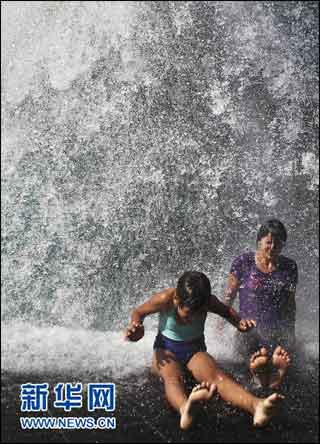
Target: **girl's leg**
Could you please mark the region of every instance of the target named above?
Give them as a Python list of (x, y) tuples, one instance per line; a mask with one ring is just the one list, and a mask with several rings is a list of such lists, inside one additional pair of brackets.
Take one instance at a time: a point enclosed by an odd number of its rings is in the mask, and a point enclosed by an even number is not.
[(186, 393), (183, 375), (183, 371), (182, 367), (175, 357), (173, 353), (163, 349), (156, 349), (153, 354), (152, 369), (153, 373), (160, 377), (164, 383), (165, 394), (168, 401), (173, 408), (179, 412), (182, 405), (186, 403), (188, 397)]
[(186, 429), (190, 427), (193, 421), (194, 407), (201, 401), (209, 400), (212, 396), (215, 390), (215, 386), (207, 383), (203, 383), (195, 387), (188, 397), (186, 393), (183, 375), (183, 371), (182, 367), (175, 357), (173, 353), (163, 349), (156, 349), (153, 354), (152, 371), (162, 379), (164, 383), (165, 393), (167, 399), (171, 406), (180, 413), (180, 426), (182, 429)]
[(274, 394), (265, 399), (261, 399), (251, 394), (218, 367), (214, 359), (207, 352), (197, 352), (188, 363), (187, 366), (197, 381), (205, 381), (216, 385), (219, 395), (226, 401), (237, 407), (245, 410), (254, 416), (254, 421), (255, 425), (261, 426), (267, 423), (275, 413), (275, 408), (279, 403), (283, 396)]

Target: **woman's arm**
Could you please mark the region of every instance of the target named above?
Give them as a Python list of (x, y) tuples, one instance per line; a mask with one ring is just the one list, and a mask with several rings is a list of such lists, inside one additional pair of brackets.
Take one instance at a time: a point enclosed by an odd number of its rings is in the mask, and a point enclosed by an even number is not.
[[(240, 284), (240, 283), (237, 278), (233, 273), (229, 273), (228, 277), (227, 284), (224, 294), (224, 302), (226, 306), (231, 307), (233, 307), (232, 306), (237, 295)], [(220, 319), (218, 323), (218, 329), (222, 331), (225, 323), (225, 319)]]
[(294, 346), (296, 337), (295, 338), (295, 333), (296, 311), (296, 306), (295, 293), (296, 293), (295, 289), (291, 289), (289, 293), (287, 305), (286, 306), (283, 314), (283, 318), (287, 321), (288, 331), (288, 339), (292, 346)]
[(225, 304), (231, 307), (232, 306), (237, 295), (240, 284), (240, 283), (237, 278), (233, 273), (229, 273), (226, 290), (225, 291), (224, 296), (224, 300)]
[(282, 318), (284, 319), (287, 326), (287, 330), (286, 334), (291, 347), (294, 347), (296, 339), (295, 333), (296, 313), (296, 289), (298, 281), (298, 268), (296, 262), (292, 261), (290, 269), (290, 286), (288, 290), (288, 296), (286, 305), (283, 308)]
[(143, 335), (143, 322), (145, 317), (150, 314), (156, 313), (169, 308), (172, 302), (175, 289), (168, 289), (161, 292), (155, 294), (148, 300), (144, 303), (133, 310), (131, 314), (131, 320), (125, 332), (125, 339), (135, 341), (140, 339)]

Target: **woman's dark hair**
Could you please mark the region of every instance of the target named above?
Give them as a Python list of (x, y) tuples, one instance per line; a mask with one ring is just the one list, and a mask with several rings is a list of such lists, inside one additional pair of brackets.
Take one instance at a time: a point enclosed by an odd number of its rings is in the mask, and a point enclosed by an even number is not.
[(285, 227), (282, 222), (276, 219), (271, 219), (262, 224), (258, 231), (257, 236), (257, 243), (264, 237), (268, 235), (270, 233), (275, 240), (279, 240), (285, 243), (287, 239), (287, 232)]
[(206, 275), (200, 272), (194, 271), (187, 271), (179, 278), (177, 286), (177, 295), (179, 299), (179, 305), (184, 306), (190, 308), (193, 312), (196, 311), (208, 303), (211, 292), (211, 287), (210, 282)]

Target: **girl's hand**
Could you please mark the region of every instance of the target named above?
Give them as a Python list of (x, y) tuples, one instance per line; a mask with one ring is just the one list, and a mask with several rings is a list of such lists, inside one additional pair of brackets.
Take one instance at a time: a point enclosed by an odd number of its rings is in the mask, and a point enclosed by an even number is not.
[(246, 332), (251, 330), (252, 328), (256, 327), (256, 321), (252, 320), (243, 320), (243, 319), (239, 321), (238, 330), (242, 332)]
[(124, 334), (125, 338), (124, 339), (128, 341), (136, 342), (140, 340), (144, 335), (144, 327), (142, 323), (134, 322), (133, 321), (125, 331)]

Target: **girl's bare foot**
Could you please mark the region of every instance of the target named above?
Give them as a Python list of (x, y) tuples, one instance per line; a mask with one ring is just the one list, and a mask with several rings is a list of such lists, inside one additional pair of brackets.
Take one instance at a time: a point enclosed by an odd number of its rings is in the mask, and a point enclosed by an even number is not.
[(204, 382), (196, 386), (195, 386), (190, 394), (188, 399), (185, 404), (181, 407), (180, 412), (181, 413), (180, 424), (181, 429), (185, 430), (189, 428), (192, 424), (193, 420), (194, 407), (201, 401), (207, 401), (212, 398), (213, 395), (216, 390), (216, 384), (211, 384), (207, 382)]
[(274, 351), (271, 362), (273, 366), (277, 371), (275, 376), (274, 379), (270, 385), (271, 388), (278, 388), (280, 385), (285, 375), (286, 374), (291, 361), (288, 352), (280, 346), (278, 346)]
[(250, 359), (250, 364), (249, 364), (251, 372), (253, 375), (260, 383), (263, 387), (267, 387), (269, 385), (270, 371), (270, 365), (269, 360), (268, 353), (267, 349), (263, 347), (252, 355)]
[(284, 397), (285, 396), (275, 393), (268, 397), (259, 401), (256, 408), (254, 415), (254, 426), (261, 427), (265, 425), (270, 421), (272, 417), (276, 415), (280, 404)]

